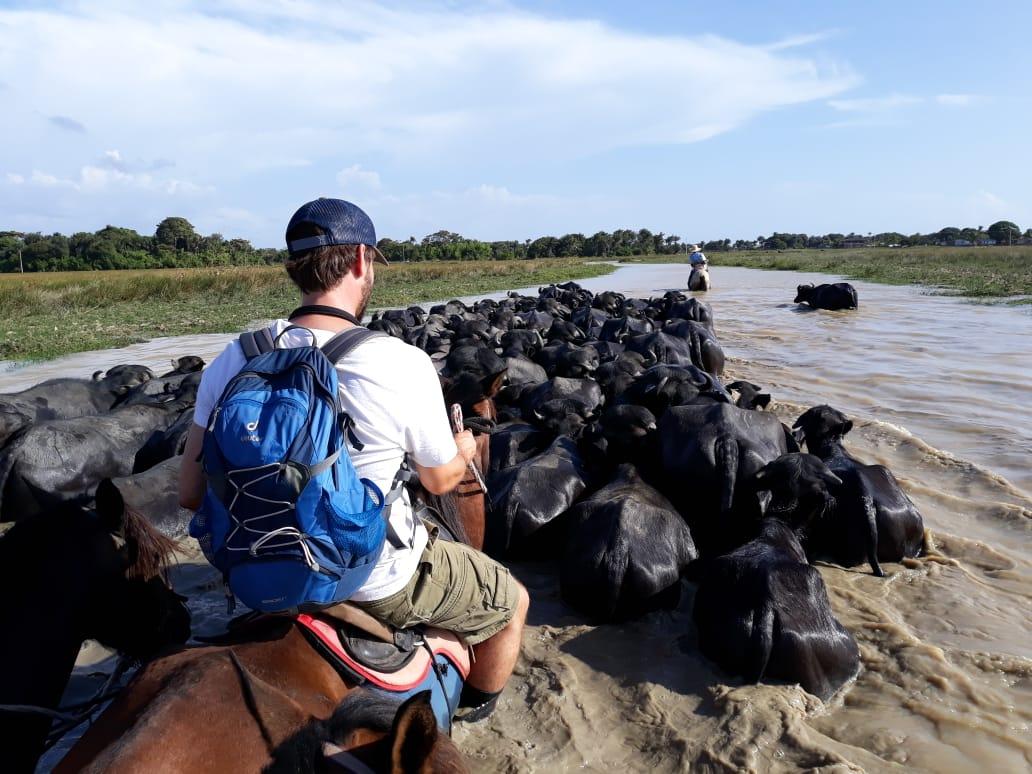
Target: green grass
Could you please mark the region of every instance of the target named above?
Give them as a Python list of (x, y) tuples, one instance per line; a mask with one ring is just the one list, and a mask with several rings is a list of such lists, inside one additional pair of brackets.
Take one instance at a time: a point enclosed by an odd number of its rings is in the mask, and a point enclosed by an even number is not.
[[(1032, 246), (961, 248), (923, 246), (908, 248), (871, 248), (824, 250), (746, 251), (714, 252), (707, 254), (712, 266), (738, 266), (762, 269), (828, 273), (886, 284), (917, 284), (930, 286), (945, 292), (985, 299), (1021, 296), (1026, 298), (1014, 299), (1013, 303), (1032, 303)], [(622, 259), (637, 262), (686, 262), (684, 256), (647, 256)]]
[[(251, 321), (283, 316), (297, 305), (298, 294), (281, 267), (263, 267), (15, 274), (0, 274), (0, 359), (25, 361), (47, 359), (73, 352), (123, 346), (157, 337), (242, 330)], [(378, 270), (370, 307), (390, 307), (610, 274), (613, 266), (590, 264), (574, 259), (509, 262), (442, 262), (394, 265)]]

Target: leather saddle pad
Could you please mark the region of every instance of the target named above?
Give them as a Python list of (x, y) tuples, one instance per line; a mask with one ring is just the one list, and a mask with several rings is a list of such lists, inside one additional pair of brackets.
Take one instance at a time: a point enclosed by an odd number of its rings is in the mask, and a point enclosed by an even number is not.
[[(350, 625), (331, 618), (299, 613), (295, 620), (300, 629), (316, 647), (337, 669), (361, 684), (370, 683), (390, 692), (406, 692), (424, 682), (433, 668), (431, 660), (442, 656), (448, 660), (465, 680), (470, 670), (470, 657), (468, 647), (455, 634), (430, 627), (420, 636), (415, 636), (413, 646), (407, 649), (375, 638)], [(426, 648), (422, 643), (425, 638)]]

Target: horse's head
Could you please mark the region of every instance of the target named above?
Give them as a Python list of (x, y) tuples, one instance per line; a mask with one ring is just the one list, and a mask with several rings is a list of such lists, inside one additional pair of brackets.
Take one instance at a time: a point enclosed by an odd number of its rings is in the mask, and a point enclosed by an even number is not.
[(415, 695), (400, 705), (388, 699), (359, 689), (350, 693), (329, 720), (312, 722), (275, 750), (272, 763), (264, 769), (265, 774), (284, 774), (288, 772), (324, 770), (326, 756), (338, 764), (343, 771), (371, 770), (401, 774), (409, 772), (460, 774), (471, 771), (468, 764), (448, 735), (440, 732), (431, 706), (429, 690)]
[(165, 575), (176, 543), (157, 531), (138, 514), (126, 507), (120, 491), (106, 478), (98, 487), (96, 495), (96, 519), (80, 525), (92, 561), (87, 565), (96, 590), (86, 601), (83, 619), (87, 636), (135, 658), (148, 658), (166, 645), (184, 643), (190, 637), (190, 615), (183, 598), (171, 589)]

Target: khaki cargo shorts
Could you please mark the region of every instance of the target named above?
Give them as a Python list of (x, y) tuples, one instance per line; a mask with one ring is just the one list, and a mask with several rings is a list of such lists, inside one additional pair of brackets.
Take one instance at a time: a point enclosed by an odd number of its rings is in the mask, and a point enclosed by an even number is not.
[(423, 551), (418, 568), (406, 587), (392, 595), (380, 600), (354, 603), (381, 621), (399, 629), (428, 624), (458, 634), (470, 645), (478, 644), (502, 630), (513, 617), (518, 603), (518, 587), (509, 570), (484, 554), (463, 544), (435, 539), (435, 534)]

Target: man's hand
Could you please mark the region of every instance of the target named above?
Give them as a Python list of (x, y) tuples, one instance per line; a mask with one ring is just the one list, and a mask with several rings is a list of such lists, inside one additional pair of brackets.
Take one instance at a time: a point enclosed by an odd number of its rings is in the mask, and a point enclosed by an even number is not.
[(467, 466), (471, 460), (473, 460), (477, 453), (476, 442), (472, 432), (467, 429), (454, 435), (454, 438), (459, 454)]

